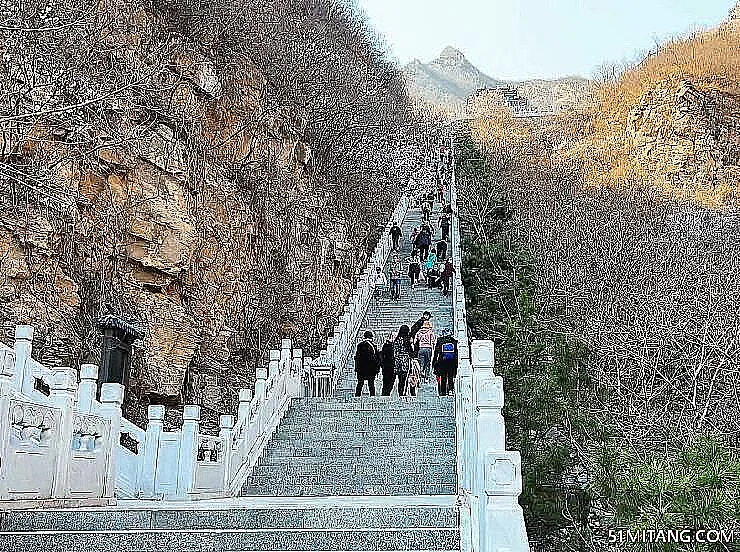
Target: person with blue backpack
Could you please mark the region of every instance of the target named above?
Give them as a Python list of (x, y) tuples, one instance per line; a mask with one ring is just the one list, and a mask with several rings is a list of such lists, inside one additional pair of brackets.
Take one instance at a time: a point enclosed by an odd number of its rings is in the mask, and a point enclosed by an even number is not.
[(458, 364), (458, 341), (453, 337), (450, 329), (446, 328), (441, 331), (436, 341), (432, 363), (434, 373), (437, 377), (438, 383), (438, 390), (439, 396), (444, 396), (454, 393), (454, 380), (457, 374)]

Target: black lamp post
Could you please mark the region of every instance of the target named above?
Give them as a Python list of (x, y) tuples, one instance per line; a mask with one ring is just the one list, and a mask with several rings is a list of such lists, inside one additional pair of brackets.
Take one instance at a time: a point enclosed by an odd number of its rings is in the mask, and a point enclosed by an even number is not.
[(102, 383), (118, 383), (127, 386), (128, 384), (131, 361), (132, 345), (136, 340), (142, 338), (140, 331), (129, 323), (113, 315), (106, 315), (99, 320), (97, 324), (103, 335), (100, 374), (98, 381), (97, 395), (99, 400)]

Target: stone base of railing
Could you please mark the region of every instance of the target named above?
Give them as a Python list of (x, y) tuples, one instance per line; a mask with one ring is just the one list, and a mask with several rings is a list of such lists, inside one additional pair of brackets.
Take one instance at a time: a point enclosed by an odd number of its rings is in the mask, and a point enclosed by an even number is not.
[(6, 510), (54, 509), (73, 508), (88, 508), (116, 506), (118, 500), (111, 498), (104, 499), (98, 498), (71, 498), (67, 499), (30, 499), (8, 500), (0, 501), (0, 512)]

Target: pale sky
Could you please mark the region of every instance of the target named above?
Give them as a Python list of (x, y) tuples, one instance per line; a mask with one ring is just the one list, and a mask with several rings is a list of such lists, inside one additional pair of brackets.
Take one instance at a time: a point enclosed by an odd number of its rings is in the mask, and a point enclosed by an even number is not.
[(472, 63), (491, 77), (514, 80), (539, 77), (547, 78), (569, 75), (593, 76), (594, 70), (603, 63), (634, 59), (638, 53), (655, 47), (656, 42), (697, 29), (714, 26), (726, 18), (736, 0), (403, 0), (357, 0), (357, 4), (367, 13), (373, 26), (388, 42), (392, 56), (404, 64), (415, 58), (427, 62), (437, 57), (445, 46), (450, 45), (460, 49)]

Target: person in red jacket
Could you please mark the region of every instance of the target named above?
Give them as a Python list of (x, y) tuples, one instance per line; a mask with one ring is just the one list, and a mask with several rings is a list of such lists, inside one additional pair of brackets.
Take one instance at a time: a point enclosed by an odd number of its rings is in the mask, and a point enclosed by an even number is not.
[(448, 258), (445, 263), (444, 268), (441, 274), (442, 283), (443, 287), (443, 295), (447, 296), (449, 293), (449, 287), (450, 281), (452, 277), (455, 272), (455, 269), (452, 264), (451, 259)]

